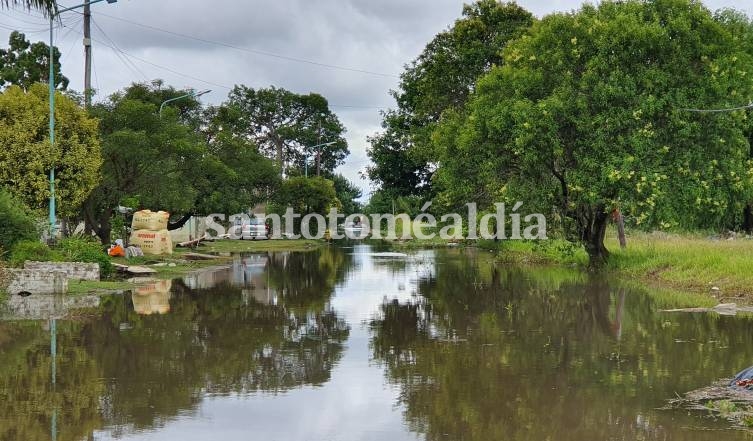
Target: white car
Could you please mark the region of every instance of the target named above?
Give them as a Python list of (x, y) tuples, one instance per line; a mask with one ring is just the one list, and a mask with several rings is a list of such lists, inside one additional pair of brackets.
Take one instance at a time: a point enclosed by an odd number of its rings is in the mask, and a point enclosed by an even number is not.
[(252, 216), (249, 223), (242, 226), (242, 232), (241, 236), (243, 240), (261, 240), (269, 238), (268, 229), (263, 220)]

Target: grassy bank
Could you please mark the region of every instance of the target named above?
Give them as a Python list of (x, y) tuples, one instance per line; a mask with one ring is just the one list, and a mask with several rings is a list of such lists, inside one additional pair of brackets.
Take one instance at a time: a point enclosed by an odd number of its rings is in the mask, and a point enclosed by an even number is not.
[(613, 252), (609, 262), (609, 268), (631, 278), (638, 278), (672, 288), (695, 292), (710, 292), (713, 287), (719, 288), (719, 298), (744, 297), (753, 300), (753, 240), (741, 238), (733, 240), (719, 239), (715, 240), (701, 235), (679, 235), (659, 233), (651, 234), (633, 234), (628, 237), (628, 247), (621, 251), (616, 239), (610, 239), (606, 245)]
[[(324, 244), (322, 241), (308, 240), (276, 240), (256, 241), (225, 240), (214, 242), (206, 242), (194, 249), (176, 248), (172, 255), (158, 256), (147, 256), (130, 259), (120, 258), (113, 258), (112, 262), (117, 264), (146, 266), (157, 272), (149, 278), (166, 279), (175, 278), (200, 269), (229, 263), (232, 259), (229, 254), (234, 253), (273, 251), (299, 251), (312, 250)], [(69, 281), (68, 290), (69, 294), (77, 295), (93, 293), (104, 293), (121, 290), (129, 290), (138, 284), (134, 281), (115, 278), (101, 281)], [(185, 258), (188, 253), (214, 254), (220, 253), (215, 259), (207, 260), (189, 260)]]
[[(611, 254), (606, 270), (638, 283), (669, 291), (704, 295), (710, 299), (713, 293), (720, 301), (735, 301), (737, 297), (753, 302), (753, 240), (739, 236), (732, 240), (724, 238), (713, 238), (708, 234), (675, 234), (659, 232), (649, 233), (638, 232), (628, 233), (626, 250), (620, 249), (615, 230), (609, 230), (606, 245)], [(461, 243), (460, 246), (475, 246), (497, 252), (500, 260), (505, 263), (530, 265), (559, 265), (585, 268), (588, 264), (588, 256), (582, 248), (561, 240), (550, 240), (542, 242), (510, 241), (484, 241)], [(447, 241), (433, 239), (428, 241), (414, 240), (392, 243), (393, 248), (401, 250), (442, 247), (448, 246)]]
[[(742, 297), (753, 301), (753, 240), (742, 238), (731, 240), (711, 238), (707, 235), (699, 234), (641, 233), (627, 234), (627, 249), (621, 250), (615, 232), (610, 230), (606, 244), (611, 253), (606, 270), (646, 285), (699, 294), (715, 294), (721, 300)], [(505, 242), (500, 247), (500, 259), (512, 263), (535, 264), (553, 264), (586, 267), (589, 260), (584, 250), (569, 245), (563, 241), (552, 240), (540, 246), (529, 242)], [(489, 249), (495, 246), (485, 244)]]

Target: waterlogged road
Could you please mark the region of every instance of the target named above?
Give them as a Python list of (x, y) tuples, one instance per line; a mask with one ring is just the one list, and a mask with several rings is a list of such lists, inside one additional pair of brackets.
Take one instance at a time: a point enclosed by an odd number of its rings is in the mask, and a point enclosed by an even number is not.
[(507, 269), (493, 265), (487, 255), (465, 250), (429, 251), (403, 257), (362, 245), (296, 253), (269, 253), (239, 256), (232, 268), (150, 285), (128, 295), (103, 298), (95, 312), (76, 311), (74, 320), (56, 320), (56, 358), (50, 358), (50, 321), (28, 316), (0, 321), (0, 440), (84, 439), (167, 440), (480, 440), (744, 440), (747, 435), (700, 413), (659, 409), (672, 397), (730, 375), (753, 362), (753, 320), (743, 317), (659, 313), (661, 297), (621, 287), (616, 282), (558, 269)]

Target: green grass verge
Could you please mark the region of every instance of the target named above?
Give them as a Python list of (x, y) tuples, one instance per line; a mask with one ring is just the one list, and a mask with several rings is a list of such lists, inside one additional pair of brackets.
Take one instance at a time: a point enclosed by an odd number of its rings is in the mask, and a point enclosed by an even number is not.
[(625, 250), (620, 249), (616, 239), (609, 238), (606, 245), (612, 252), (608, 265), (609, 269), (633, 278), (640, 278), (677, 289), (708, 293), (712, 287), (719, 287), (719, 296), (728, 297), (741, 296), (753, 298), (753, 240), (744, 239), (726, 240), (713, 240), (700, 235), (683, 235), (660, 233), (636, 233), (628, 236), (628, 244)]
[[(753, 240), (738, 238), (734, 240), (713, 240), (702, 234), (673, 234), (660, 232), (650, 233), (635, 232), (627, 235), (627, 249), (620, 249), (615, 230), (610, 230), (605, 244), (611, 253), (606, 269), (626, 279), (664, 291), (667, 296), (679, 298), (687, 294), (700, 294), (707, 299), (706, 303), (714, 303), (711, 294), (715, 294), (720, 301), (740, 297), (753, 301)], [(498, 243), (480, 241), (478, 247), (500, 251), (499, 258), (505, 262), (519, 264), (549, 264), (575, 266), (585, 268), (588, 264), (588, 256), (582, 248), (573, 246), (562, 240), (556, 239), (538, 243), (522, 241), (509, 241)], [(720, 288), (718, 292), (711, 292), (712, 287)]]
[[(256, 241), (224, 240), (215, 242), (208, 242), (194, 249), (176, 248), (172, 255), (156, 256), (147, 256), (130, 259), (120, 258), (113, 258), (112, 262), (117, 264), (146, 266), (157, 272), (150, 278), (169, 279), (180, 277), (188, 273), (204, 268), (231, 263), (231, 256), (219, 256), (215, 259), (209, 260), (186, 260), (185, 255), (189, 253), (199, 253), (203, 254), (218, 253), (235, 253), (265, 251), (297, 251), (312, 250), (326, 242), (311, 240), (276, 240)], [(69, 281), (68, 294), (76, 295), (96, 293), (105, 293), (120, 290), (132, 289), (137, 283), (114, 278), (100, 281)]]
[(127, 290), (132, 288), (134, 284), (130, 282), (113, 280), (93, 281), (78, 281), (72, 280), (68, 282), (68, 295), (78, 295), (98, 293), (108, 293), (119, 290)]
[[(300, 251), (312, 249), (327, 244), (322, 240), (294, 239), (282, 239), (278, 240), (223, 240), (212, 242), (204, 242), (194, 251), (201, 253), (230, 252), (245, 252), (268, 251)], [(177, 248), (176, 251), (180, 254), (184, 249)], [(194, 250), (190, 250), (186, 252), (191, 252)]]

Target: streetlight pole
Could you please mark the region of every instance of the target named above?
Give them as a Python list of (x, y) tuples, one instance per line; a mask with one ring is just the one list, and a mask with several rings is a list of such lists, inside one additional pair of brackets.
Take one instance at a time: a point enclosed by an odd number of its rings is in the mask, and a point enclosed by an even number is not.
[[(54, 59), (54, 19), (62, 13), (87, 6), (104, 0), (91, 0), (86, 3), (50, 12), (49, 53), (49, 133), (51, 154), (54, 158), (55, 135), (54, 133), (55, 127), (55, 82)], [(56, 217), (55, 176), (54, 164), (52, 164), (49, 171), (50, 201), (49, 206), (50, 240), (54, 239), (56, 235)], [(105, 0), (111, 4), (117, 2), (117, 0)]]
[(196, 98), (211, 92), (211, 90), (206, 90), (198, 92), (193, 91), (189, 93), (173, 98), (166, 100), (160, 104), (159, 113), (160, 118), (165, 105), (171, 102), (190, 97)]
[[(335, 144), (338, 142), (328, 142), (326, 143), (318, 144), (311, 147), (310, 146), (311, 149), (318, 148)], [(305, 164), (305, 177), (308, 178), (308, 155), (306, 155)], [(317, 174), (318, 176), (318, 172), (317, 170)]]

